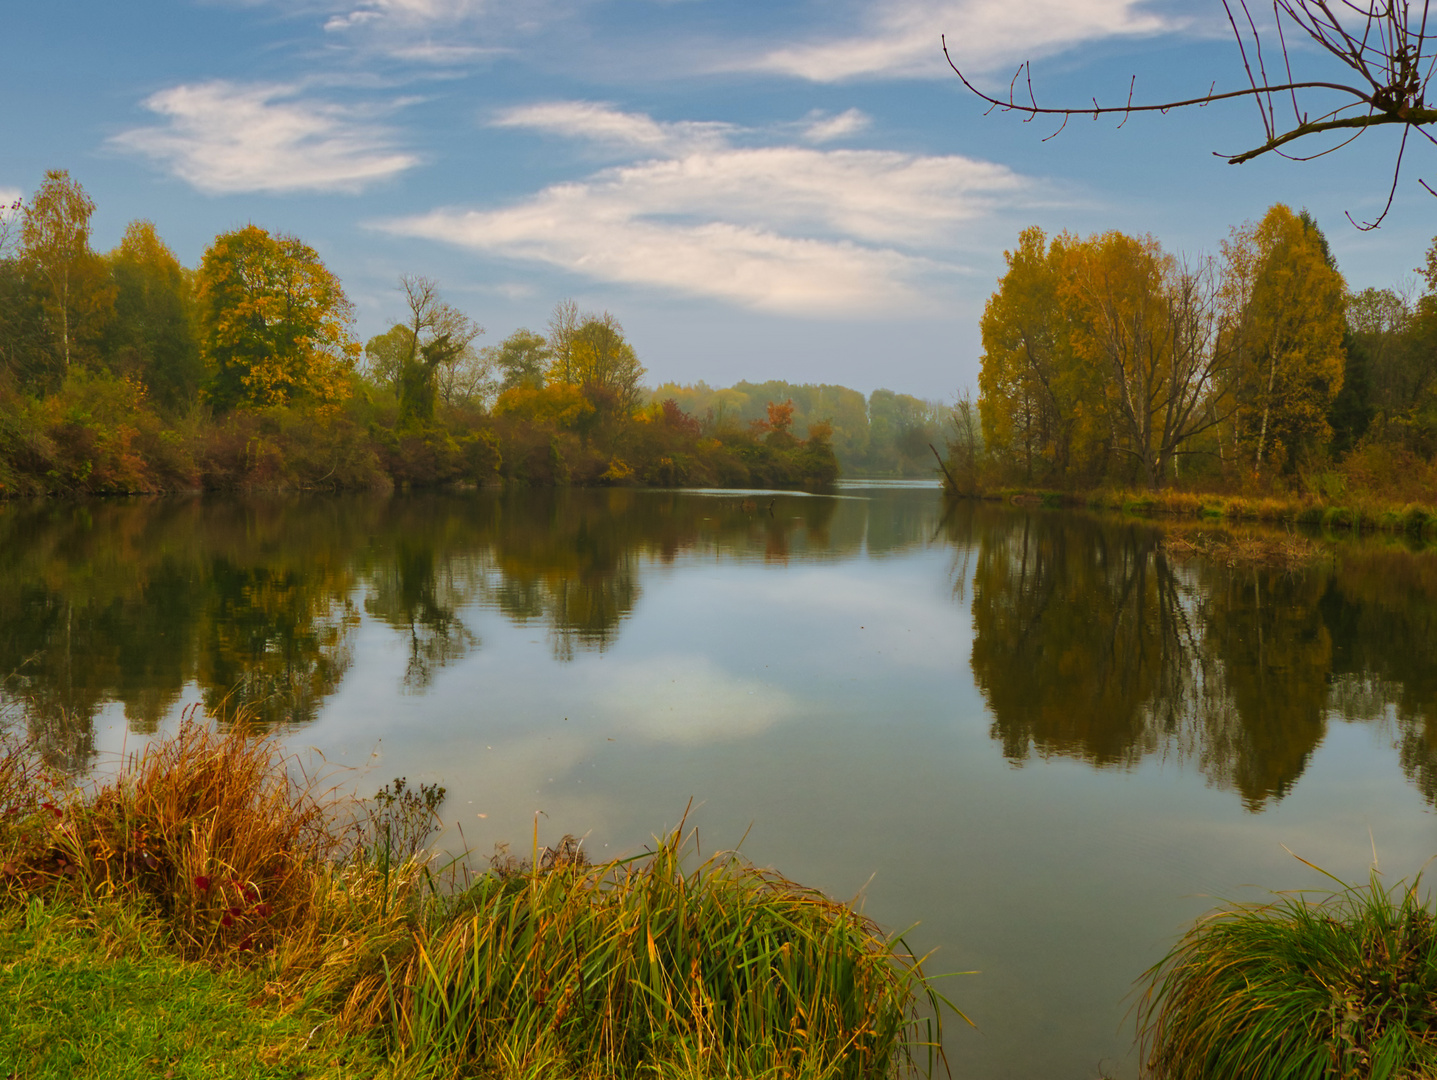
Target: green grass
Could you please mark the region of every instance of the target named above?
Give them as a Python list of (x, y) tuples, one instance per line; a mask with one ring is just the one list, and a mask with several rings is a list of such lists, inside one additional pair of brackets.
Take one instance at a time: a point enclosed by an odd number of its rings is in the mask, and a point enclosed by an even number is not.
[(366, 1057), (360, 1041), (338, 1050), (308, 1035), (325, 1017), (267, 992), (263, 977), (239, 967), (219, 970), (179, 959), (167, 945), (163, 926), (131, 905), (107, 905), (84, 913), (67, 904), (48, 904), (36, 897), (23, 907), (11, 908), (0, 915), (0, 1074), (37, 1080), (147, 1080), (193, 1078), (208, 1080), (272, 1080), (377, 1075), (381, 1063)]
[(567, 841), (554, 853), (535, 845), (533, 860), (494, 867), (462, 892), (444, 886), (442, 873), (412, 849), (426, 843), (444, 792), (393, 783), (365, 808), (296, 780), (274, 741), (188, 722), (102, 784), (78, 789), (47, 773), (23, 747), (0, 745), (0, 1077), (378, 1077), (423, 1080), (481, 1076), (493, 1080), (760, 1077), (817, 1080), (899, 1076), (941, 1063), (941, 996), (901, 938), (886, 938), (862, 913), (729, 854), (692, 866), (681, 827), (642, 856), (591, 867)]
[[(473, 1061), (485, 1072), (503, 1073), (525, 1063), (564, 1075), (629, 1078), (646, 1072), (670, 1076), (763, 1076), (845, 1080), (894, 1075), (941, 1061), (942, 1000), (900, 938), (886, 939), (855, 910), (724, 853), (686, 871), (682, 833), (677, 829), (645, 857), (593, 867), (580, 863), (488, 876), (456, 901), (452, 916), (391, 980), (394, 1017), (405, 1044), (450, 1062)], [(920, 1020), (914, 1005), (922, 1000), (928, 1019)]]
[(1430, 904), (1419, 897), (1418, 882), (1383, 889), (1375, 873), (1367, 887), (1345, 885), (1315, 902), (1297, 894), (1266, 905), (1239, 905), (1201, 920), (1148, 976), (1148, 990), (1141, 1007), (1142, 1041), (1152, 1076), (1164, 1080), (1268, 1080), (1431, 1077), (1437, 1074), (1437, 927)]

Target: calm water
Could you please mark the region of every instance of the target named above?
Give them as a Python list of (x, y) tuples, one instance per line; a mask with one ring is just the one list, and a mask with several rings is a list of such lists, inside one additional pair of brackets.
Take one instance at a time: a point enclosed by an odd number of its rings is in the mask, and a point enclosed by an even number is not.
[(945, 986), (981, 1030), (950, 1029), (954, 1076), (1076, 1078), (1137, 1073), (1126, 1012), (1132, 983), (1214, 899), (1321, 884), (1289, 851), (1350, 879), (1364, 879), (1375, 848), (1386, 875), (1411, 875), (1437, 850), (1432, 807), (1437, 795), (1437, 558), (1386, 541), (1344, 545), (1333, 563), (1298, 576), (1166, 561), (1149, 524), (966, 504), (946, 511), (935, 488), (849, 486), (834, 497), (617, 491), (0, 505), (0, 660), (10, 711), (67, 768), (104, 767), (200, 701), (250, 704), (297, 749), (317, 748), (341, 781), (368, 793), (397, 774), (448, 786), (447, 817), (474, 850), (529, 841), (536, 811), (543, 839), (580, 833), (597, 856), (629, 852), (677, 821), (691, 798), (704, 851), (740, 841), (750, 858), (840, 897), (862, 894), (868, 913), (934, 954), (935, 970), (978, 970)]

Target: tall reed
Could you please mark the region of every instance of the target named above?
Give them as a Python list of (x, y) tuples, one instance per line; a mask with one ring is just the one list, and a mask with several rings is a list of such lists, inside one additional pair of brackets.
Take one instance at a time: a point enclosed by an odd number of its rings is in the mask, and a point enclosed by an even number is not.
[[(453, 923), (419, 944), (409, 964), (392, 979), (394, 1019), (403, 1041), (439, 1059), (512, 1074), (515, 1062), (548, 1060), (569, 1075), (630, 1077), (647, 1070), (693, 1076), (883, 1077), (913, 1068), (926, 1050), (928, 1070), (941, 1055), (941, 998), (901, 938), (885, 939), (871, 922), (851, 908), (725, 853), (684, 872), (682, 832), (676, 829), (645, 857), (590, 867), (571, 862), (485, 877), (463, 896)], [(928, 1007), (922, 1020), (915, 1007), (920, 1000)]]
[(1202, 919), (1148, 975), (1147, 991), (1140, 1005), (1141, 1041), (1152, 1075), (1163, 1080), (1263, 1080), (1281, 1078), (1400, 1078), (1437, 1076), (1437, 932), (1431, 907), (1419, 897), (1420, 880), (1383, 889), (1375, 872), (1367, 886), (1345, 885), (1316, 903), (1295, 895), (1270, 904), (1237, 906)]

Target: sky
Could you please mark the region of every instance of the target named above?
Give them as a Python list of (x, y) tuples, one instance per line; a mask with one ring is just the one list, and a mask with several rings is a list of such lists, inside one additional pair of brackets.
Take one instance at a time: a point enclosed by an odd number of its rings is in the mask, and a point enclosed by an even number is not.
[[(1412, 153), (1384, 227), (1362, 233), (1346, 218), (1371, 219), (1386, 199), (1397, 135), (1386, 131), (1312, 163), (1262, 159), (1235, 167), (1218, 158), (1262, 141), (1256, 108), (1245, 102), (1118, 120), (1077, 118), (1064, 129), (986, 110), (945, 63), (940, 39), (979, 86), (1004, 92), (1018, 63), (1028, 59), (1041, 103), (1122, 102), (1135, 78), (1135, 101), (1244, 86), (1242, 64), (1218, 0), (268, 0), (55, 0), (10, 6), (0, 25), (0, 200), (29, 195), (48, 169), (67, 169), (95, 200), (94, 246), (112, 248), (131, 219), (150, 219), (184, 264), (195, 266), (216, 234), (250, 223), (299, 236), (342, 278), (364, 340), (400, 317), (399, 275), (428, 275), (497, 342), (522, 325), (540, 330), (560, 298), (618, 317), (648, 370), (648, 383), (781, 379), (889, 389), (944, 401), (976, 385), (981, 349), (978, 320), (1021, 230), (1148, 233), (1190, 260), (1217, 254), (1229, 231), (1280, 201), (1315, 215), (1352, 287), (1407, 287), (1437, 228), (1437, 202), (1416, 179), (1437, 180), (1432, 151)], [(1322, 59), (1297, 43), (1293, 62), (1318, 71)]]

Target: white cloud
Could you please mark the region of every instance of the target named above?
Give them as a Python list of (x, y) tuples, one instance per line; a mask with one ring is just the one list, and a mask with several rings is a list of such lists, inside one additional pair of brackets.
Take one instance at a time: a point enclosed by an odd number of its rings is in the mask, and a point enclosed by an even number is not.
[(200, 190), (211, 193), (322, 191), (356, 192), (371, 183), (389, 178), (420, 163), (418, 157), (395, 149), (393, 133), (360, 110), (297, 97), (297, 88), (277, 85), (245, 85), (214, 81), (174, 87), (152, 95), (144, 105), (167, 120), (163, 126), (136, 128), (113, 137), (111, 142), (120, 148), (147, 156)]
[(672, 152), (698, 148), (722, 146), (737, 129), (732, 125), (719, 122), (661, 122), (643, 114), (621, 112), (606, 103), (578, 101), (557, 101), (518, 107), (500, 112), (492, 122), (497, 127), (532, 129), (574, 138), (581, 138), (622, 148), (646, 152)]
[(860, 110), (855, 108), (851, 108), (835, 116), (826, 116), (821, 113), (812, 113), (805, 123), (803, 136), (808, 142), (820, 144), (849, 136), (870, 127), (871, 118)]
[(949, 49), (959, 64), (980, 72), (997, 64), (1050, 54), (1080, 43), (1109, 37), (1157, 34), (1179, 28), (1180, 23), (1144, 9), (1144, 0), (881, 0), (863, 7), (859, 26), (850, 34), (772, 50), (754, 60), (746, 57), (728, 63), (730, 69), (771, 71), (820, 82), (831, 82), (859, 76), (928, 77), (949, 72), (941, 54), (940, 36), (946, 34)]
[(657, 742), (698, 744), (751, 736), (799, 713), (797, 701), (782, 688), (720, 669), (706, 656), (673, 655), (656, 657), (614, 667), (589, 699), (601, 715), (607, 714), (618, 728)]
[(588, 103), (554, 103), (509, 111), (498, 123), (595, 139), (652, 155), (648, 160), (600, 171), (581, 181), (555, 184), (510, 207), (482, 210), (443, 209), (378, 225), (394, 233), (436, 239), (486, 253), (547, 263), (600, 280), (658, 287), (774, 312), (863, 314), (916, 307), (922, 303), (920, 279), (951, 268), (929, 256), (933, 249), (956, 242), (964, 226), (1027, 191), (1029, 183), (1004, 167), (956, 155), (926, 156), (875, 150), (821, 150), (802, 146), (736, 147), (723, 140), (723, 125), (670, 124)]
[(0, 220), (9, 215), (12, 205), (23, 198), (23, 194), (19, 188), (0, 187)]

